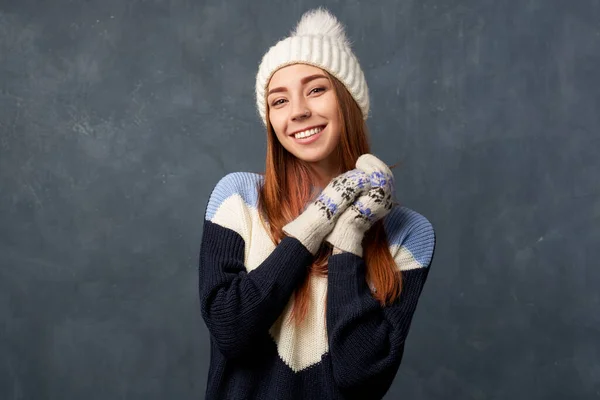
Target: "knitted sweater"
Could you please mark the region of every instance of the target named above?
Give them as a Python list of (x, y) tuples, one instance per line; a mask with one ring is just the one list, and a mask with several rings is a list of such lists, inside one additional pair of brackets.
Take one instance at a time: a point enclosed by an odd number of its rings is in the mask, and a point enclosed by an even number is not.
[(238, 172), (225, 175), (213, 189), (206, 208), (199, 262), (199, 290), (202, 316), (210, 333), (211, 355), (205, 399), (283, 399), (381, 399), (389, 389), (402, 359), (405, 342), (419, 297), (427, 277), (435, 246), (434, 229), (425, 217), (405, 207), (395, 206), (384, 220), (390, 251), (403, 275), (402, 294), (395, 303), (383, 308), (373, 296), (365, 275), (364, 259), (351, 253), (342, 252), (329, 257), (327, 277), (311, 277), (309, 310), (307, 316), (300, 326), (288, 320), (294, 303), (294, 291), (304, 280), (313, 257), (300, 241), (292, 237), (284, 237), (277, 246), (273, 244), (259, 218), (257, 207), (257, 186), (263, 183), (263, 176), (253, 173)]

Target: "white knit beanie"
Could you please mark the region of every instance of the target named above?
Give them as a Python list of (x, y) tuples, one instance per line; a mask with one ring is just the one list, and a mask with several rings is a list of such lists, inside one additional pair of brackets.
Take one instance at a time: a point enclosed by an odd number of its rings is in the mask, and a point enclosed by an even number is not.
[(358, 61), (352, 51), (343, 27), (337, 19), (327, 10), (323, 8), (318, 8), (305, 13), (290, 36), (280, 41), (269, 49), (262, 59), (256, 78), (256, 96), (257, 108), (261, 118), (266, 126), (266, 89), (273, 74), (279, 69), (285, 66), (299, 63), (312, 65), (320, 68), (328, 72), (344, 84), (361, 109), (364, 121), (368, 118), (369, 106), (369, 100), (368, 89), (365, 78)]

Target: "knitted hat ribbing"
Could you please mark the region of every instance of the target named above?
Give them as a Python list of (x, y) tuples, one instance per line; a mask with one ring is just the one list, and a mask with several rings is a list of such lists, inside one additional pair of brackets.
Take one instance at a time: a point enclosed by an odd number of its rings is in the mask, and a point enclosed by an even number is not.
[(318, 8), (305, 13), (290, 36), (280, 41), (269, 49), (262, 59), (256, 78), (256, 98), (257, 108), (262, 121), (266, 126), (266, 100), (265, 95), (268, 84), (273, 74), (279, 69), (288, 65), (300, 63), (312, 65), (327, 71), (343, 83), (359, 106), (362, 112), (364, 121), (368, 118), (369, 106), (369, 100), (368, 89), (364, 75), (357, 59), (353, 53), (343, 27), (337, 19), (328, 11), (322, 8)]

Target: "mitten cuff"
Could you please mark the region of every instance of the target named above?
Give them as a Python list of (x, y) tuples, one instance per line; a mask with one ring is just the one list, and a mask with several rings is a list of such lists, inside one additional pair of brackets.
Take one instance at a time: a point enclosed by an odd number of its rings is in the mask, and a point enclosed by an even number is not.
[(362, 258), (363, 254), (362, 241), (364, 237), (364, 231), (360, 229), (354, 224), (341, 218), (345, 215), (343, 215), (338, 221), (331, 232), (325, 237), (325, 241), (344, 251), (352, 253)]
[(314, 205), (310, 205), (307, 209), (295, 219), (290, 222), (283, 227), (284, 233), (299, 240), (314, 256), (317, 252), (321, 245), (325, 236), (329, 233), (334, 223), (328, 223), (326, 219), (321, 216), (319, 211)]

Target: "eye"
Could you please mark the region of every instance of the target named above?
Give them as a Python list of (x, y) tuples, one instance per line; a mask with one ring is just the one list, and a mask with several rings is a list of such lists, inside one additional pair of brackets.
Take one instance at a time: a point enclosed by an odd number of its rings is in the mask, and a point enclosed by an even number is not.
[(321, 92), (327, 90), (323, 87), (316, 87), (312, 89), (309, 93), (310, 94), (314, 92), (316, 93)]
[(274, 106), (277, 106), (281, 104), (286, 100), (284, 99), (278, 99), (271, 103), (273, 104), (270, 105)]

